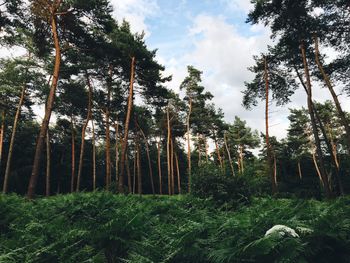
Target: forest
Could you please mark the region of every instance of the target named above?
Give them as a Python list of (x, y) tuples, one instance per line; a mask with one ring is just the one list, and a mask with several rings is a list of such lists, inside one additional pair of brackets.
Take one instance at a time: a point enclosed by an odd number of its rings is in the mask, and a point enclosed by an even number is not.
[[(0, 58), (0, 239), (0, 262), (204, 262), (222, 263), (227, 262), (298, 262), (303, 263), (350, 262), (350, 116), (339, 97), (350, 97), (350, 4), (348, 0), (251, 0), (252, 7), (246, 19), (248, 25), (262, 25), (270, 29), (272, 42), (265, 53), (254, 56), (254, 64), (248, 68), (255, 78), (245, 81), (242, 104), (247, 111), (264, 104), (264, 110), (260, 113), (265, 125), (260, 131), (253, 129), (241, 116), (224, 116), (223, 110), (214, 103), (214, 96), (203, 83), (203, 71), (192, 65), (187, 65), (187, 76), (182, 80), (179, 94), (168, 86), (173, 76), (165, 74), (165, 67), (157, 59), (157, 50), (148, 48), (144, 32), (134, 33), (129, 22), (115, 20), (110, 0), (2, 0), (0, 4), (0, 47), (15, 50), (18, 56)], [(271, 135), (271, 107), (288, 107), (298, 89), (303, 92), (305, 107), (289, 109), (287, 135), (283, 140)], [(329, 98), (324, 101), (316, 101), (313, 95), (321, 89), (327, 90)]]

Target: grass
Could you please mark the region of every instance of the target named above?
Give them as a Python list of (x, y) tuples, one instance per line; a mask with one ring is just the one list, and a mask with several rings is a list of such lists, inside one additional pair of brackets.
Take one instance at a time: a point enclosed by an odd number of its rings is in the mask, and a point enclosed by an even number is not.
[[(219, 209), (209, 200), (197, 199), (190, 196), (177, 196), (173, 197), (161, 196), (131, 196), (115, 195), (105, 192), (62, 195), (30, 201), (15, 195), (0, 195), (0, 263), (19, 262), (172, 262), (270, 262), (335, 262), (350, 262), (350, 196), (326, 202), (311, 200), (262, 198), (252, 200), (251, 204), (232, 211), (227, 211), (223, 208)], [(265, 231), (278, 224), (287, 226), (296, 230), (300, 238), (275, 235), (264, 237)]]

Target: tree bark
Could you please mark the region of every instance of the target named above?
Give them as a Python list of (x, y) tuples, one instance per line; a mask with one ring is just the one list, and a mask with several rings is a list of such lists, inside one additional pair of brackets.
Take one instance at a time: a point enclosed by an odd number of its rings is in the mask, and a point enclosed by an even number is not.
[(312, 156), (315, 168), (321, 184), (323, 185), (321, 186), (324, 186), (324, 182), (323, 182), (319, 167), (318, 166), (315, 154), (313, 151)]
[(55, 49), (55, 61), (52, 81), (51, 86), (46, 105), (45, 114), (37, 141), (32, 170), (30, 181), (28, 186), (27, 197), (31, 200), (34, 196), (35, 192), (39, 173), (42, 154), (45, 139), (54, 103), (56, 89), (58, 83), (61, 59), (61, 52), (58, 33), (57, 28), (57, 17), (56, 12), (59, 7), (61, 3), (61, 0), (58, 0), (55, 6), (51, 8), (51, 12), (52, 16), (51, 21), (51, 28), (53, 36), (54, 43)]
[(51, 181), (50, 183), (51, 175), (51, 155), (49, 131), (49, 129), (47, 130), (46, 139), (46, 195), (47, 197), (50, 196), (50, 187)]
[(175, 192), (175, 181), (174, 176), (175, 178), (174, 173), (174, 145), (173, 138), (171, 138), (170, 145), (171, 147), (170, 148), (171, 152), (170, 157), (171, 163), (170, 161), (171, 169), (171, 187), (172, 193), (174, 196)]
[(350, 155), (350, 128), (349, 123), (346, 117), (345, 113), (342, 108), (340, 102), (332, 84), (330, 80), (330, 78), (325, 71), (321, 62), (319, 58), (319, 49), (318, 38), (315, 34), (314, 36), (315, 48), (315, 57), (316, 63), (329, 90), (331, 94), (333, 99), (341, 122), (344, 127), (346, 135), (346, 140), (348, 148), (348, 152)]
[(327, 198), (330, 198), (332, 195), (327, 176), (325, 171), (325, 167), (321, 147), (321, 145), (316, 124), (314, 113), (313, 111), (312, 90), (310, 75), (309, 70), (304, 43), (302, 41), (300, 46), (303, 60), (304, 68), (306, 78), (307, 90), (308, 88), (307, 96), (307, 100), (308, 108), (314, 136), (316, 144), (316, 148), (320, 166), (320, 174), (324, 185), (325, 191)]
[(1, 168), (2, 157), (3, 149), (3, 145), (5, 129), (5, 117), (6, 113), (4, 109), (2, 112), (2, 118), (0, 130), (0, 166)]
[(224, 134), (224, 142), (228, 157), (231, 169), (232, 175), (235, 176), (234, 168), (233, 165), (231, 156), (230, 151), (228, 147), (226, 135), (226, 131)]
[(81, 176), (83, 167), (83, 161), (85, 145), (85, 138), (86, 130), (88, 126), (89, 122), (91, 118), (92, 104), (92, 87), (90, 81), (89, 76), (86, 71), (86, 77), (88, 88), (88, 104), (87, 117), (85, 122), (82, 128), (81, 137), (81, 143), (79, 161), (78, 171), (77, 182), (76, 191), (78, 192), (80, 189)]
[(128, 101), (127, 111), (125, 123), (124, 137), (122, 145), (121, 154), (121, 161), (120, 174), (118, 184), (118, 188), (119, 192), (123, 193), (124, 179), (125, 160), (126, 150), (127, 152), (128, 140), (129, 126), (131, 115), (133, 104), (133, 89), (135, 70), (135, 57), (132, 57), (131, 62), (131, 70), (130, 83)]
[(178, 156), (179, 155), (175, 154), (176, 167), (177, 173), (177, 180), (178, 190), (178, 194), (181, 194), (181, 183), (180, 172), (179, 165)]
[(201, 162), (201, 143), (200, 138), (201, 140), (199, 132), (197, 135), (198, 141), (198, 167), (200, 166)]
[(135, 142), (134, 141), (135, 147), (134, 159), (133, 166), (133, 192), (131, 193), (135, 194), (136, 188), (136, 174), (137, 158), (137, 147)]
[(301, 167), (300, 160), (298, 160), (298, 172), (300, 180), (302, 179), (302, 172)]
[(240, 144), (239, 149), (240, 163), (241, 171), (242, 175), (244, 172), (244, 167), (243, 152), (243, 145), (242, 147)]
[(269, 174), (271, 180), (271, 184), (272, 192), (273, 194), (277, 193), (278, 189), (272, 167), (273, 163), (272, 156), (272, 151), (269, 139), (269, 73), (267, 59), (265, 55), (264, 60), (264, 69), (265, 89), (266, 100), (265, 109), (265, 122), (266, 136), (265, 140), (267, 153), (268, 175)]
[[(24, 100), (25, 96), (26, 86), (24, 85), (22, 89), (19, 102), (17, 108), (14, 120), (10, 142), (5, 172), (3, 188), (3, 193), (6, 193), (8, 189), (8, 182), (10, 174), (11, 168), (11, 163), (13, 150), (13, 146), (14, 146), (17, 127), (21, 112), (21, 110)], [(0, 155), (0, 163), (1, 161), (1, 156), (3, 141), (4, 126), (4, 122), (5, 116), (3, 111), (3, 121), (1, 131), (2, 129), (1, 135), (0, 148), (1, 146)]]
[(141, 162), (140, 158), (141, 160), (140, 149), (139, 142), (137, 142), (137, 173), (138, 181), (137, 179), (138, 183), (137, 181), (138, 189), (138, 194), (142, 195), (142, 181), (141, 166)]
[(126, 156), (126, 169), (128, 181), (128, 189), (129, 193), (132, 193), (132, 182), (130, 170), (129, 163), (129, 159), (127, 153)]
[(71, 115), (71, 193), (74, 192), (75, 180), (75, 133), (74, 122), (73, 115)]
[(191, 193), (191, 153), (190, 130), (190, 117), (192, 110), (192, 100), (193, 99), (189, 98), (189, 110), (187, 118), (187, 145), (188, 169), (188, 193)]
[(153, 196), (155, 193), (154, 182), (153, 178), (153, 174), (151, 160), (149, 146), (147, 138), (145, 134), (135, 119), (135, 123), (139, 129), (144, 139), (146, 149), (146, 153), (148, 161), (149, 173), (151, 185), (152, 191)]
[(96, 189), (96, 144), (94, 124), (94, 120), (92, 120), (92, 135), (93, 157), (93, 191), (97, 190)]
[(115, 170), (116, 182), (118, 182), (119, 170), (119, 126), (118, 122), (115, 122), (115, 131), (116, 135), (115, 140), (116, 140), (115, 151)]
[(214, 141), (216, 150), (217, 156), (221, 169), (223, 169), (223, 165), (221, 155), (220, 156), (220, 151), (218, 145), (217, 139), (218, 138), (214, 137)]
[(110, 144), (110, 106), (112, 83), (112, 78), (113, 70), (112, 72), (112, 67), (110, 64), (109, 71), (109, 75), (107, 83), (107, 90), (108, 88), (107, 95), (107, 103), (105, 113), (106, 136), (105, 150), (106, 162), (106, 173), (105, 177), (106, 185), (106, 189), (109, 190), (111, 182), (111, 165)]
[(172, 194), (171, 189), (171, 168), (170, 145), (171, 132), (170, 128), (169, 106), (167, 109), (167, 160), (168, 178), (168, 194), (170, 195)]
[(161, 161), (161, 156), (160, 141), (157, 143), (157, 147), (158, 161), (158, 168), (159, 184), (159, 194), (162, 195), (162, 178)]

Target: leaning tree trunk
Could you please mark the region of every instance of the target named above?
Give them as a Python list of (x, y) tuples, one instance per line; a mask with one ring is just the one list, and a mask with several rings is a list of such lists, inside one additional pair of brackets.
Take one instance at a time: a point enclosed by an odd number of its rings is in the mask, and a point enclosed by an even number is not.
[(265, 107), (265, 124), (266, 134), (265, 139), (267, 154), (268, 174), (269, 174), (271, 182), (272, 192), (273, 194), (277, 193), (278, 189), (273, 170), (273, 164), (272, 151), (269, 139), (270, 139), (269, 132), (269, 72), (268, 68), (267, 59), (268, 58), (264, 57), (264, 69), (265, 89), (266, 102)]
[(329, 90), (331, 94), (333, 99), (341, 122), (344, 127), (346, 136), (346, 140), (348, 148), (348, 152), (350, 155), (350, 128), (348, 119), (346, 117), (345, 113), (342, 108), (340, 102), (332, 84), (330, 80), (330, 78), (325, 71), (321, 62), (319, 58), (319, 49), (318, 38), (315, 34), (314, 38), (315, 46), (315, 57), (316, 63)]
[(298, 174), (301, 181), (302, 179), (302, 172), (300, 160), (298, 160)]
[(121, 194), (123, 192), (124, 182), (124, 177), (125, 161), (125, 157), (127, 150), (128, 142), (129, 126), (131, 115), (133, 104), (133, 89), (135, 70), (135, 57), (132, 57), (131, 62), (131, 67), (130, 86), (129, 91), (128, 102), (124, 132), (124, 136), (121, 151), (121, 162), (119, 179), (118, 184), (118, 189)]
[(51, 149), (50, 144), (49, 129), (47, 130), (46, 139), (46, 196), (50, 196), (51, 172)]
[(78, 173), (77, 178), (77, 182), (76, 191), (78, 192), (80, 189), (81, 176), (82, 172), (83, 164), (84, 151), (85, 147), (85, 136), (86, 130), (88, 126), (89, 122), (91, 118), (92, 110), (92, 88), (88, 74), (86, 72), (86, 77), (88, 88), (88, 104), (87, 117), (85, 122), (82, 128), (81, 139), (81, 144), (79, 160)]
[(235, 174), (232, 160), (229, 148), (228, 147), (226, 135), (226, 131), (224, 134), (224, 142), (228, 157), (229, 162), (231, 169), (232, 175), (235, 176)]
[(302, 42), (300, 46), (303, 60), (304, 68), (306, 79), (306, 85), (308, 90), (307, 95), (307, 103), (313, 132), (316, 144), (316, 148), (320, 166), (320, 174), (324, 185), (325, 191), (327, 198), (330, 198), (332, 195), (328, 180), (326, 173), (325, 168), (322, 151), (321, 147), (321, 143), (319, 138), (318, 131), (315, 119), (313, 108), (312, 93), (312, 89), (309, 69), (306, 54), (304, 43)]
[(191, 153), (190, 130), (190, 117), (192, 110), (192, 100), (193, 99), (189, 98), (189, 110), (187, 118), (187, 146), (188, 170), (188, 193), (191, 193)]
[[(3, 188), (3, 193), (7, 192), (8, 185), (8, 181), (11, 169), (11, 164), (13, 149), (17, 128), (18, 123), (20, 116), (21, 110), (24, 100), (26, 88), (26, 86), (23, 86), (19, 102), (17, 108), (14, 120), (12, 131), (9, 148), (5, 172)], [(2, 148), (3, 137), (4, 125), (4, 114), (3, 116), (3, 120), (1, 136), (0, 147)], [(0, 151), (0, 155), (1, 157), (1, 153)], [(1, 158), (0, 156), (0, 160), (1, 162)]]
[(45, 115), (41, 126), (39, 135), (37, 141), (32, 171), (28, 187), (27, 196), (31, 200), (34, 196), (35, 192), (38, 178), (39, 174), (40, 166), (46, 133), (48, 128), (53, 107), (54, 103), (56, 89), (58, 83), (61, 59), (61, 52), (59, 39), (57, 27), (57, 17), (56, 12), (59, 7), (61, 3), (61, 0), (58, 0), (55, 6), (52, 11), (51, 22), (51, 28), (53, 36), (54, 43), (55, 49), (55, 61), (53, 74), (53, 78), (45, 109)]

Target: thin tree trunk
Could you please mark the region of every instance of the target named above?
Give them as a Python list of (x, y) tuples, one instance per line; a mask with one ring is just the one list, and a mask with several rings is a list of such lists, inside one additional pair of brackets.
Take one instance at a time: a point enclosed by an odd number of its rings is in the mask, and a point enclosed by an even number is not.
[(128, 189), (129, 193), (132, 193), (132, 182), (130, 170), (129, 163), (129, 159), (127, 153), (126, 156), (126, 169), (128, 181)]
[(138, 189), (138, 194), (142, 195), (142, 182), (141, 165), (141, 160), (140, 160), (141, 158), (139, 142), (137, 142), (137, 173), (138, 181), (137, 179), (138, 183), (137, 181)]
[(49, 131), (49, 129), (47, 130), (46, 139), (46, 196), (50, 196), (50, 186), (51, 168), (51, 155)]
[[(13, 150), (13, 146), (14, 146), (17, 127), (21, 112), (21, 110), (24, 100), (25, 96), (26, 86), (24, 85), (22, 89), (22, 90), (19, 102), (17, 108), (14, 120), (12, 131), (9, 148), (5, 172), (3, 188), (3, 193), (7, 192), (9, 176), (10, 176), (11, 167), (11, 163)], [(4, 122), (5, 117), (3, 111), (3, 119), (1, 136), (1, 140), (0, 144), (2, 149), (3, 140)], [(1, 162), (1, 158), (0, 156), (0, 160)], [(1, 156), (1, 151), (0, 154)]]
[(135, 150), (134, 157), (133, 176), (133, 194), (135, 194), (136, 186), (136, 174), (137, 158), (137, 153), (136, 142), (135, 145)]
[(301, 167), (300, 160), (298, 160), (298, 172), (300, 180), (302, 179), (302, 172)]
[(135, 120), (135, 123), (139, 129), (144, 139), (146, 151), (148, 161), (149, 171), (150, 180), (151, 184), (152, 192), (153, 196), (155, 193), (154, 182), (153, 177), (153, 173), (152, 169), (150, 153), (149, 146), (147, 138), (145, 134), (137, 122)]
[(172, 194), (175, 194), (175, 181), (174, 176), (175, 178), (174, 173), (174, 143), (172, 137), (170, 143), (170, 148), (171, 152), (170, 157), (171, 163), (170, 161), (171, 169), (171, 186)]
[(319, 58), (319, 49), (318, 38), (315, 34), (314, 36), (315, 48), (315, 57), (316, 63), (329, 90), (331, 94), (338, 112), (338, 115), (344, 128), (345, 128), (346, 140), (348, 148), (348, 152), (350, 155), (350, 128), (349, 123), (346, 117), (345, 113), (342, 108), (340, 102), (332, 84), (330, 80), (330, 78), (325, 71), (321, 62)]
[(106, 189), (109, 190), (111, 181), (111, 165), (110, 144), (110, 106), (111, 94), (112, 76), (113, 72), (112, 71), (112, 66), (110, 65), (109, 71), (109, 75), (107, 83), (107, 90), (108, 88), (107, 95), (107, 104), (105, 112), (106, 135), (105, 151), (106, 161), (106, 179), (105, 177), (106, 185)]
[(168, 194), (171, 195), (171, 167), (170, 150), (170, 140), (171, 136), (170, 123), (169, 110), (169, 106), (167, 109), (167, 159), (168, 177)]
[(232, 160), (230, 152), (228, 147), (226, 135), (226, 131), (224, 134), (224, 142), (228, 157), (231, 169), (232, 175), (235, 176), (235, 174)]
[(271, 181), (272, 192), (273, 194), (277, 193), (278, 189), (272, 167), (273, 164), (270, 141), (269, 140), (269, 73), (267, 59), (265, 55), (264, 60), (264, 69), (265, 89), (266, 100), (265, 109), (265, 121), (266, 137), (265, 139), (267, 154), (268, 173), (270, 177)]
[(319, 167), (318, 166), (316, 158), (315, 153), (312, 153), (313, 160), (316, 171), (320, 181), (322, 185), (323, 186), (324, 186), (324, 182), (323, 182)]
[(192, 110), (192, 100), (193, 99), (189, 98), (189, 110), (187, 118), (187, 145), (188, 169), (188, 193), (191, 193), (191, 153), (190, 130), (190, 117)]
[(85, 138), (86, 130), (88, 126), (89, 122), (91, 118), (92, 110), (92, 88), (89, 77), (88, 73), (86, 71), (86, 79), (88, 87), (88, 102), (87, 117), (85, 122), (82, 128), (81, 137), (81, 143), (79, 160), (78, 173), (77, 178), (77, 182), (76, 191), (78, 192), (80, 189), (81, 176), (83, 167), (83, 161), (85, 146)]
[(274, 165), (274, 183), (277, 187), (277, 163), (276, 156), (274, 153), (273, 157)]
[(96, 144), (94, 124), (94, 120), (92, 120), (92, 136), (93, 152), (93, 189), (95, 192), (96, 188)]
[(240, 152), (239, 151), (240, 160), (241, 172), (243, 175), (244, 171), (244, 167), (243, 152), (243, 146), (239, 146)]
[(218, 148), (218, 143), (215, 135), (214, 140), (215, 146), (218, 160), (220, 165), (221, 169), (223, 169), (223, 165), (222, 160), (220, 153), (219, 146)]
[(119, 125), (117, 121), (115, 124), (115, 130), (116, 136), (115, 141), (116, 139), (115, 152), (115, 170), (116, 182), (118, 181), (119, 171)]
[(3, 149), (3, 145), (5, 129), (5, 117), (6, 113), (4, 109), (2, 112), (2, 118), (0, 130), (1, 134), (0, 132), (0, 166), (1, 168), (2, 157)]
[(201, 134), (197, 134), (198, 142), (198, 166), (200, 166), (201, 162), (201, 143), (200, 138), (201, 140), (200, 135)]
[(207, 163), (208, 161), (208, 147), (207, 138), (204, 136), (205, 149), (206, 161)]
[(179, 155), (175, 154), (176, 167), (177, 173), (177, 180), (178, 190), (178, 194), (181, 194), (181, 183), (180, 172), (179, 165), (178, 156)]
[(327, 198), (330, 198), (332, 195), (327, 176), (325, 171), (325, 167), (322, 153), (320, 140), (319, 137), (314, 114), (313, 110), (312, 93), (312, 89), (309, 70), (306, 55), (305, 47), (303, 41), (301, 44), (301, 49), (306, 79), (307, 87), (308, 88), (307, 99), (308, 108), (314, 136), (316, 144), (316, 148), (319, 161), (320, 165), (320, 172), (321, 176), (324, 186)]
[(159, 140), (157, 147), (158, 145), (157, 149), (158, 157), (158, 168), (159, 184), (159, 194), (162, 195), (162, 178), (161, 161), (161, 155), (160, 142)]
[(74, 122), (73, 115), (71, 115), (71, 192), (74, 192), (75, 180), (75, 133)]
[(56, 89), (58, 83), (61, 59), (61, 52), (58, 33), (57, 28), (57, 15), (55, 14), (57, 10), (61, 4), (61, 0), (57, 0), (55, 7), (52, 6), (51, 15), (52, 13), (51, 21), (51, 25), (54, 43), (55, 49), (55, 61), (53, 74), (53, 78), (45, 109), (45, 115), (41, 125), (40, 132), (38, 137), (37, 142), (34, 158), (33, 166), (27, 193), (27, 197), (30, 199), (34, 198), (40, 167), (40, 166), (46, 133), (48, 128), (53, 107), (54, 103)]
[(131, 67), (130, 86), (129, 90), (128, 103), (126, 117), (125, 124), (124, 137), (122, 145), (121, 154), (121, 161), (120, 174), (118, 184), (118, 188), (119, 192), (123, 193), (124, 179), (125, 159), (126, 151), (127, 153), (128, 140), (129, 126), (131, 115), (133, 104), (133, 89), (135, 70), (135, 57), (132, 57), (131, 62)]

